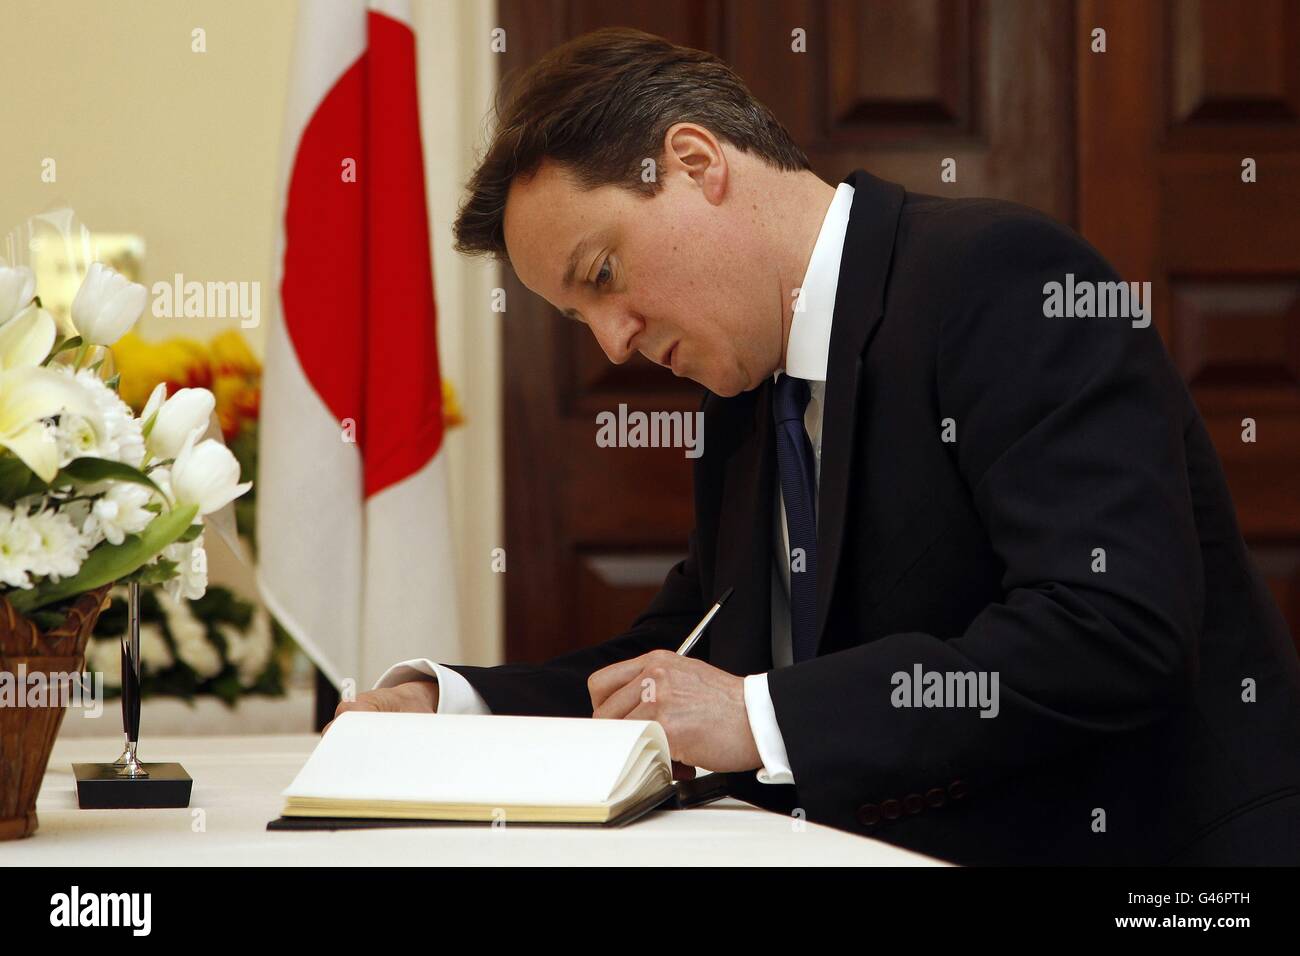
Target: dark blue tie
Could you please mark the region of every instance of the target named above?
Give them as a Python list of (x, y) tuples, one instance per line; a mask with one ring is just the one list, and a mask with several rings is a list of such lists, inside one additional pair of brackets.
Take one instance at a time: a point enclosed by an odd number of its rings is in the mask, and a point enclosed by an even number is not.
[(817, 556), (816, 513), (816, 476), (813, 450), (804, 423), (804, 413), (810, 398), (809, 381), (782, 374), (774, 387), (774, 409), (778, 462), (791, 554), (786, 556), (790, 569), (789, 601), (793, 659), (796, 663), (816, 656), (816, 578)]

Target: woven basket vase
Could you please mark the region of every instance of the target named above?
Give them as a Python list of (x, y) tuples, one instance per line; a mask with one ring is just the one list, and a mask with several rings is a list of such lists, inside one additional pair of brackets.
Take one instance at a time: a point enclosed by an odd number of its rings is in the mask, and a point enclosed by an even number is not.
[[(37, 829), (36, 799), (65, 711), (61, 698), (58, 706), (0, 706), (0, 841), (28, 836)], [(10, 672), (16, 685), (20, 666), (25, 664), (26, 675), (80, 672), (89, 637), (107, 600), (109, 585), (79, 595), (69, 607), (61, 624), (44, 633), (0, 595), (0, 673)], [(25, 695), (25, 688), (17, 685), (16, 692)]]

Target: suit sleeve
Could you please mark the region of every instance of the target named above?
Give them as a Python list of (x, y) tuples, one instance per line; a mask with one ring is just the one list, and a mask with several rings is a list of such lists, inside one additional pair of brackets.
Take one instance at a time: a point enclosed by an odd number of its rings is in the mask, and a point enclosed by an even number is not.
[[(940, 418), (953, 418), (958, 433), (953, 456), (992, 546), (1005, 568), (1002, 599), (985, 607), (959, 636), (901, 632), (771, 673), (768, 682), (800, 795), (810, 818), (848, 826), (862, 803), (920, 793), (961, 780), (972, 803), (985, 788), (1033, 767), (1157, 721), (1185, 694), (1194, 675), (1203, 601), (1203, 576), (1183, 446), (1185, 390), (1153, 327), (1135, 328), (1128, 318), (1050, 318), (1043, 315), (1046, 282), (1119, 280), (1093, 248), (1052, 221), (1023, 214), (986, 225), (956, 266), (962, 282), (940, 325), (936, 373)], [(926, 672), (998, 675), (998, 713), (984, 718), (977, 708), (896, 707), (894, 675), (919, 665)]]
[(457, 665), (451, 668), (467, 679), (495, 714), (590, 717), (592, 710), (586, 682), (591, 673), (610, 664), (662, 648), (675, 648), (703, 614), (701, 591), (697, 570), (697, 535), (692, 532), (687, 557), (672, 568), (648, 609), (635, 620), (628, 631), (601, 644), (571, 652), (539, 665), (517, 664), (483, 667)]

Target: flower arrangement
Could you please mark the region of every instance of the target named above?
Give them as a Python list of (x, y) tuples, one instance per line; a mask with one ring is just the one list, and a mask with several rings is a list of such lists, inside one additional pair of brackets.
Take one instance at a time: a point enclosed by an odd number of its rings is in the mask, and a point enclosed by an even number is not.
[[(185, 603), (175, 601), (157, 588), (142, 588), (141, 662), (143, 698), (162, 695), (187, 699), (210, 694), (231, 705), (247, 694), (283, 695), (295, 647), (291, 636), (267, 612), (222, 587), (210, 587), (202, 598)], [(258, 435), (262, 366), (238, 331), (230, 328), (205, 342), (183, 336), (151, 342), (129, 331), (111, 349), (120, 379), (118, 396), (141, 416), (152, 394), (160, 385), (174, 395), (189, 389), (210, 389), (225, 443), (240, 464), (240, 479), (254, 486), (234, 502), (237, 530), (254, 548)], [(124, 589), (112, 591), (113, 603), (97, 622), (86, 657), (96, 671), (103, 671), (110, 694), (120, 683), (118, 640), (125, 626)], [(443, 379), (445, 425), (449, 430), (465, 422), (454, 387)]]
[(60, 338), (56, 322), (40, 303), (29, 268), (0, 266), (0, 593), (15, 610), (40, 626), (53, 625), (70, 599), (111, 583), (129, 581), (164, 585), (174, 598), (197, 599), (207, 589), (203, 518), (247, 492), (252, 484), (240, 481), (239, 461), (218, 439), (201, 439), (216, 405), (214, 394), (206, 388), (182, 388), (171, 395), (161, 382), (151, 392), (138, 416), (118, 392), (122, 377), (114, 370), (112, 347), (141, 316), (147, 290), (100, 263), (92, 263), (72, 303), (71, 318), (76, 334)]
[(211, 390), (185, 387), (170, 395), (164, 383), (153, 389), (139, 414), (121, 398), (111, 347), (136, 323), (146, 304), (146, 289), (100, 263), (91, 263), (71, 305), (71, 329), (63, 332), (36, 294), (33, 271), (0, 262), (0, 672), (38, 678), (35, 706), (0, 706), (0, 841), (30, 835), (36, 828), (35, 800), (64, 714), (62, 691), (70, 674), (78, 672), (111, 584), (126, 582), (163, 586), (177, 606), (203, 597), (207, 586), (203, 520), (250, 490), (233, 455), (219, 439), (203, 438), (216, 404)]
[[(141, 589), (141, 697), (167, 696), (191, 700), (199, 696), (215, 696), (232, 707), (246, 694), (283, 696), (295, 646), (289, 634), (263, 610), (224, 587), (210, 586), (203, 598), (179, 603), (157, 587)], [(189, 389), (210, 389), (224, 440), (239, 463), (242, 481), (255, 482), (262, 367), (238, 331), (231, 329), (205, 343), (182, 336), (151, 343), (130, 331), (114, 345), (113, 356), (122, 382), (118, 395), (140, 415), (153, 391), (161, 385), (173, 392)], [(94, 670), (103, 672), (110, 697), (120, 686), (119, 637), (126, 625), (125, 588), (109, 593), (113, 603), (98, 620), (86, 655)], [(255, 486), (234, 502), (237, 531), (251, 541), (255, 527)]]

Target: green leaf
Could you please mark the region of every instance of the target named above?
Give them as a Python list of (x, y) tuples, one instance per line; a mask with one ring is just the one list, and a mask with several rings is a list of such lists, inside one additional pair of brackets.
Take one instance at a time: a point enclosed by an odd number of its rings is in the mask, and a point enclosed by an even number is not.
[(2, 455), (0, 459), (0, 502), (9, 505), (26, 495), (45, 490), (47, 486), (31, 470), (26, 464), (19, 459), (10, 455)]
[(178, 562), (161, 557), (157, 562), (147, 563), (128, 576), (127, 580), (134, 581), (144, 585), (162, 584), (174, 577), (178, 567)]
[(177, 539), (178, 543), (187, 543), (196, 539), (203, 533), (204, 526), (200, 524), (193, 524)]
[(142, 436), (146, 441), (150, 436), (157, 419), (161, 406), (157, 407), (142, 424)]
[(61, 352), (81, 346), (83, 341), (79, 335), (74, 335), (55, 344), (50, 353), (42, 364), (47, 365)]
[(56, 486), (65, 483), (80, 485), (92, 484), (106, 480), (125, 481), (144, 485), (153, 489), (165, 498), (161, 488), (143, 472), (123, 463), (95, 457), (82, 457), (73, 460), (59, 471), (52, 483)]
[(94, 549), (83, 563), (77, 574), (55, 583), (47, 581), (30, 590), (11, 592), (7, 596), (17, 611), (24, 613), (73, 595), (83, 593), (125, 577), (149, 561), (186, 531), (197, 514), (197, 505), (176, 508), (156, 518), (138, 535), (128, 535), (121, 545), (102, 545)]

